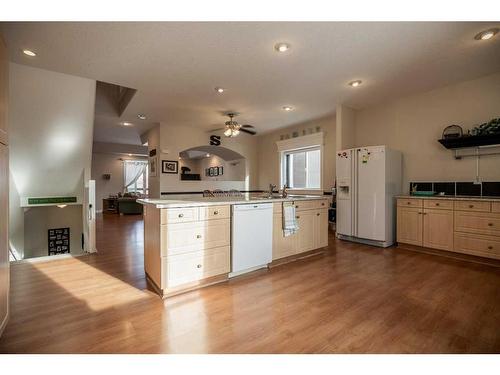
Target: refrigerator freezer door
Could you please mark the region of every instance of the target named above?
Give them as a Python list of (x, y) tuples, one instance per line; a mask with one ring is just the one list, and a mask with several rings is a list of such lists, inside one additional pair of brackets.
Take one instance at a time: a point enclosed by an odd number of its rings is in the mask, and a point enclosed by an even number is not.
[(356, 194), (357, 198), (356, 203), (356, 230), (354, 235), (360, 238), (381, 241), (385, 241), (385, 198), (385, 147), (367, 147), (356, 149), (356, 163), (357, 175)]
[(353, 161), (352, 154), (353, 156), (352, 150), (344, 150), (337, 152), (336, 159), (337, 196), (337, 218), (336, 229), (337, 233), (342, 235), (351, 236), (353, 231), (352, 220), (353, 219), (352, 212), (352, 201), (354, 197), (353, 193), (352, 176), (352, 165)]

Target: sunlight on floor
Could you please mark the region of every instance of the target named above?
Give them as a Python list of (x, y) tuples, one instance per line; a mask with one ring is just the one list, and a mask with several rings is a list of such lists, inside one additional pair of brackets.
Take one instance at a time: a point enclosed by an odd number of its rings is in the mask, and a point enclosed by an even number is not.
[(117, 278), (97, 269), (92, 266), (74, 259), (68, 261), (75, 263), (70, 266), (74, 269), (73, 276), (69, 278), (67, 272), (62, 272), (53, 266), (55, 262), (34, 263), (33, 267), (47, 277), (74, 297), (86, 303), (87, 306), (94, 311), (99, 311), (117, 306), (123, 304), (134, 302), (151, 298), (158, 298), (158, 297), (146, 291), (141, 290)]

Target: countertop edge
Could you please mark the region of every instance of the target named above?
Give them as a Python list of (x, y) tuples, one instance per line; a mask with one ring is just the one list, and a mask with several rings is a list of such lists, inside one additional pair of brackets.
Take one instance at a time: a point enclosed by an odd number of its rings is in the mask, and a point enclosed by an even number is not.
[(477, 201), (498, 202), (500, 201), (500, 197), (497, 198), (493, 197), (470, 196), (441, 196), (437, 195), (431, 196), (424, 196), (404, 195), (399, 195), (394, 198), (399, 199), (430, 199), (437, 200), (435, 199), (444, 200), (458, 200), (471, 201), (469, 200)]
[(178, 200), (158, 199), (137, 199), (137, 202), (144, 205), (153, 205), (157, 208), (174, 208), (197, 207), (224, 205), (249, 204), (270, 203), (288, 201), (318, 200), (323, 200), (328, 199), (328, 197), (322, 196), (303, 196), (299, 197), (293, 196), (295, 197), (287, 198), (253, 199), (236, 199), (226, 200), (222, 198), (220, 200), (212, 201), (205, 201), (199, 200), (195, 201), (176, 199)]

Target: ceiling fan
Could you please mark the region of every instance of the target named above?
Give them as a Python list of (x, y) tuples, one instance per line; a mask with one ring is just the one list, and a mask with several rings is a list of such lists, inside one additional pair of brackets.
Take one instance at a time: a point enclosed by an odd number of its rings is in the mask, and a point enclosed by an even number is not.
[(213, 131), (224, 129), (224, 135), (227, 137), (235, 137), (241, 132), (243, 132), (252, 135), (256, 135), (257, 133), (253, 125), (241, 125), (233, 119), (238, 114), (232, 113), (225, 114), (229, 117), (229, 121), (225, 122), (225, 128), (216, 129)]

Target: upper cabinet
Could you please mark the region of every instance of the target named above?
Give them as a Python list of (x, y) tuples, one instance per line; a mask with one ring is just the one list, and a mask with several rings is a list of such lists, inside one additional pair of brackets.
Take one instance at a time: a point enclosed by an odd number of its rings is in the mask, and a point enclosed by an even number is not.
[(8, 65), (7, 52), (5, 44), (0, 35), (0, 143), (6, 144), (8, 143), (7, 130), (7, 118), (8, 96)]

